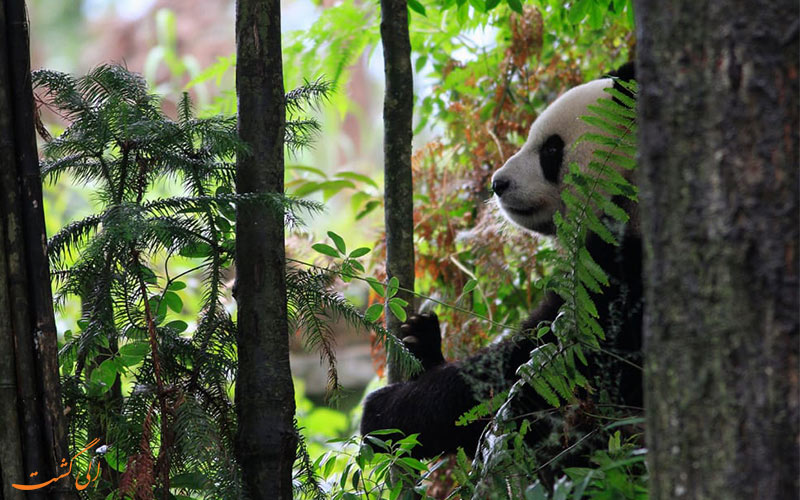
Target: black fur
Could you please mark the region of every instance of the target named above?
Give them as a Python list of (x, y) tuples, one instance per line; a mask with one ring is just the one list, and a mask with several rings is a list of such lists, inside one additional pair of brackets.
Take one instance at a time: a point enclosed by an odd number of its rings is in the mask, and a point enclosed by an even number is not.
[[(418, 433), (421, 444), (415, 451), (415, 456), (422, 458), (453, 452), (460, 447), (473, 454), (486, 422), (478, 421), (464, 427), (454, 425), (458, 418), (491, 394), (507, 389), (517, 379), (516, 369), (529, 359), (530, 352), (538, 344), (533, 340), (521, 337), (487, 348), (468, 358), (457, 362), (439, 364), (425, 371), (414, 380), (390, 385), (371, 393), (365, 400), (361, 428), (362, 435), (380, 429), (398, 428), (405, 434)], [(641, 263), (641, 243), (638, 236), (627, 235), (619, 247), (612, 246), (591, 235), (586, 247), (597, 262), (606, 270), (611, 283), (604, 293), (592, 296), (600, 316), (599, 322), (608, 336), (604, 348), (640, 365), (642, 304)], [(596, 390), (606, 389), (613, 402), (627, 406), (642, 407), (642, 384), (639, 370), (611, 356), (600, 353), (590, 353), (584, 348), (590, 363), (585, 373)], [(542, 321), (553, 321), (563, 300), (551, 291), (522, 324), (522, 329), (534, 329)], [(425, 321), (416, 321), (415, 325), (422, 328), (414, 332), (422, 337), (438, 336), (438, 322), (433, 315)], [(547, 403), (534, 394), (526, 394), (526, 408), (528, 412), (550, 408)], [(441, 351), (418, 352), (422, 360), (441, 357)], [(534, 429), (534, 433), (545, 434), (547, 429)]]
[(541, 169), (545, 179), (554, 184), (558, 184), (559, 174), (562, 166), (564, 149), (564, 141), (557, 133), (548, 137), (541, 146), (539, 152)]

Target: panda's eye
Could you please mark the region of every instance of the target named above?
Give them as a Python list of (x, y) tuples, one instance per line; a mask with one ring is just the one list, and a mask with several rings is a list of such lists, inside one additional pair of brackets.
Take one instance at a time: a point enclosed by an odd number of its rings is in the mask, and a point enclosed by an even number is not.
[(558, 177), (563, 158), (564, 143), (559, 135), (555, 134), (548, 137), (543, 143), (539, 150), (540, 162), (542, 173), (546, 180), (554, 184), (558, 184)]

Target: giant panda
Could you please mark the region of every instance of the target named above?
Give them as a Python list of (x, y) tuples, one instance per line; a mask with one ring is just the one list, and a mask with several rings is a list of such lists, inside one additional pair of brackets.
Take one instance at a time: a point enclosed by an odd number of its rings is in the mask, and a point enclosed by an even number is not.
[[(487, 422), (482, 419), (466, 426), (455, 425), (457, 419), (480, 402), (508, 388), (518, 379), (517, 368), (529, 359), (530, 352), (540, 343), (529, 334), (540, 322), (554, 320), (564, 300), (549, 291), (520, 327), (521, 335), (488, 347), (465, 359), (448, 363), (443, 358), (438, 320), (434, 314), (413, 315), (401, 328), (404, 343), (422, 363), (423, 372), (410, 380), (389, 385), (373, 392), (365, 398), (360, 431), (364, 435), (379, 429), (397, 429), (406, 434), (419, 433), (420, 444), (412, 453), (419, 459), (456, 451), (460, 447), (473, 455)], [(560, 195), (565, 170), (572, 161), (585, 166), (595, 146), (587, 142), (576, 143), (577, 138), (593, 128), (578, 117), (588, 114), (587, 106), (608, 95), (603, 89), (616, 84), (612, 78), (602, 78), (570, 89), (549, 105), (534, 122), (524, 146), (493, 174), (492, 183), (495, 200), (506, 219), (526, 231), (551, 236), (555, 233), (553, 218), (556, 211), (565, 209)], [(605, 353), (591, 353), (585, 374), (596, 391), (587, 400), (596, 400), (602, 390), (606, 402), (634, 409), (642, 407), (641, 341), (642, 307), (641, 245), (635, 206), (621, 199), (614, 199), (628, 210), (631, 220), (618, 234), (619, 246), (609, 245), (590, 232), (585, 245), (593, 258), (608, 273), (610, 284), (603, 293), (592, 296), (600, 316), (599, 322), (606, 334)], [(528, 413), (552, 407), (529, 389), (519, 411)], [(544, 439), (553, 429), (535, 425), (529, 439)], [(632, 63), (612, 74), (621, 79), (633, 79)]]

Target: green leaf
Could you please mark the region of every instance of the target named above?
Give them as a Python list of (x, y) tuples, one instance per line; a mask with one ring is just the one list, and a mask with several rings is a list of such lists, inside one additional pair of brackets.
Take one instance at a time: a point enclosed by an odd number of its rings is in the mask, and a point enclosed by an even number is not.
[(323, 196), (326, 201), (346, 188), (355, 189), (356, 187), (351, 181), (347, 180), (334, 180), (330, 181), (320, 182), (316, 188), (323, 191)]
[(339, 252), (332, 247), (326, 244), (322, 243), (313, 244), (311, 248), (322, 254), (332, 257), (336, 258), (340, 257)]
[(418, 73), (424, 68), (426, 64), (428, 59), (427, 55), (421, 55), (416, 59), (415, 64), (415, 72)]
[(121, 450), (117, 446), (109, 445), (109, 448), (103, 456), (103, 458), (112, 469), (119, 472), (124, 472), (127, 464), (127, 455)]
[(364, 315), (366, 321), (370, 322), (374, 322), (378, 320), (383, 312), (383, 308), (384, 308), (383, 304), (377, 303), (371, 305), (366, 311)]
[(186, 283), (181, 281), (172, 281), (167, 288), (167, 289), (173, 291), (178, 291), (186, 288)]
[(174, 320), (164, 325), (164, 328), (168, 328), (172, 330), (176, 333), (182, 333), (188, 329), (188, 325), (185, 321), (179, 320)]
[(391, 277), (387, 286), (387, 297), (393, 297), (398, 292), (399, 286), (399, 281), (396, 276)]
[(405, 322), (407, 318), (406, 312), (401, 304), (402, 299), (396, 298), (391, 298), (389, 301), (388, 306), (390, 310), (401, 322)]
[[(459, 25), (464, 26), (469, 20), (469, 7), (465, 0), (463, 3), (459, 3), (456, 13), (456, 17)], [(462, 86), (462, 88), (457, 89), (461, 91), (465, 90)], [(450, 74), (456, 74), (455, 70), (454, 72)], [(520, 0), (513, 0), (517, 2)], [(461, 2), (461, 0), (458, 1)]]
[(367, 277), (366, 280), (370, 287), (381, 297), (385, 297), (385, 291), (386, 289), (384, 285), (374, 278), (370, 277)]
[(328, 231), (327, 234), (334, 242), (338, 251), (342, 254), (346, 254), (346, 246), (343, 238), (336, 233), (332, 231)]
[(586, 123), (606, 132), (608, 132), (612, 137), (616, 137), (618, 135), (622, 132), (617, 124), (611, 123), (597, 116), (588, 115), (584, 115), (579, 118)]
[(485, 13), (486, 11), (486, 4), (485, 6), (484, 0), (469, 0), (469, 2), (478, 12)]
[(408, 306), (408, 302), (403, 299), (398, 297), (390, 298), (390, 302), (396, 303), (400, 305), (400, 306), (404, 308)]
[(178, 313), (182, 312), (183, 305), (183, 301), (177, 293), (171, 291), (167, 291), (163, 298), (167, 305), (173, 312)]
[(355, 260), (349, 260), (348, 262), (351, 267), (355, 269), (356, 269), (362, 273), (366, 271), (363, 265), (359, 262)]
[(522, 8), (522, 4), (520, 0), (507, 0), (508, 5), (511, 9), (519, 14), (522, 14), (523, 12)]
[(544, 380), (536, 377), (529, 377), (526, 381), (546, 402), (555, 408), (559, 408), (561, 403), (558, 397)]
[(633, 118), (624, 116), (601, 105), (588, 105), (587, 109), (593, 113), (622, 127), (614, 131), (615, 136), (628, 129), (634, 126), (635, 122)]
[(298, 198), (306, 197), (311, 194), (321, 189), (319, 182), (313, 181), (306, 181), (301, 184), (293, 190), (292, 195)]
[(473, 279), (469, 279), (465, 284), (462, 290), (462, 294), (466, 294), (470, 292), (475, 289), (477, 285), (477, 281)]
[(363, 256), (367, 254), (371, 251), (371, 249), (367, 247), (359, 247), (351, 252), (349, 255), (350, 258), (358, 258)]
[(397, 461), (411, 468), (421, 472), (427, 471), (427, 466), (423, 463), (417, 459), (410, 457), (401, 457)]
[(389, 500), (397, 500), (402, 492), (403, 490), (404, 485), (403, 481), (397, 481), (392, 487), (389, 496)]
[(119, 349), (119, 353), (121, 356), (142, 357), (146, 356), (150, 351), (150, 344), (145, 341), (139, 341), (137, 342), (132, 342), (122, 345)]
[(179, 255), (186, 257), (193, 258), (205, 258), (211, 255), (212, 251), (211, 246), (206, 243), (195, 243), (182, 247), (179, 252)]
[(379, 190), (379, 186), (374, 180), (367, 176), (356, 172), (346, 171), (335, 173), (336, 177), (358, 181), (369, 185)]
[(408, 7), (419, 14), (425, 17), (426, 17), (426, 11), (424, 6), (417, 0), (408, 0)]
[(362, 442), (359, 448), (359, 454), (363, 457), (366, 462), (371, 462), (374, 456), (374, 452), (372, 448), (368, 444)]
[(380, 206), (381, 202), (377, 200), (371, 200), (366, 203), (364, 207), (356, 216), (356, 220), (360, 220), (371, 212), (377, 207)]
[(90, 373), (90, 392), (94, 395), (102, 395), (110, 389), (116, 379), (117, 373), (115, 363), (110, 359), (106, 359)]
[(608, 87), (603, 90), (614, 98), (621, 102), (624, 106), (630, 109), (635, 109), (636, 105), (636, 101), (631, 96), (627, 95), (613, 87)]
[(488, 12), (492, 10), (498, 6), (500, 2), (500, 0), (487, 0), (486, 3), (485, 11)]
[(303, 171), (308, 172), (323, 178), (323, 179), (327, 179), (327, 174), (323, 171), (315, 167), (299, 165), (288, 165), (285, 169), (290, 170)]
[[(384, 450), (389, 451), (391, 446), (385, 441), (374, 436), (381, 435), (378, 430), (374, 432), (370, 433), (370, 435), (364, 436), (364, 439), (367, 440), (374, 445)], [(391, 434), (395, 432), (388, 432), (385, 434)]]
[(589, 295), (587, 291), (582, 284), (578, 283), (575, 286), (576, 297), (578, 306), (588, 312), (591, 316), (595, 318), (599, 317), (598, 312), (594, 303)]

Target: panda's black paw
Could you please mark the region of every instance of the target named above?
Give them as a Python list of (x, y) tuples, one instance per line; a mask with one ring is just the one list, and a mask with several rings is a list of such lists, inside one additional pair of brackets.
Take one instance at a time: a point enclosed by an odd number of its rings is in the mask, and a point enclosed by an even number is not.
[(405, 323), (400, 326), (400, 336), (404, 344), (421, 363), (425, 372), (445, 362), (444, 358), (441, 351), (441, 334), (438, 318), (435, 313), (425, 313), (423, 314), (410, 316)]

